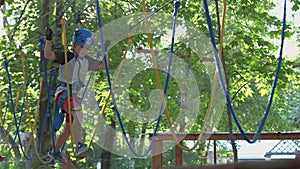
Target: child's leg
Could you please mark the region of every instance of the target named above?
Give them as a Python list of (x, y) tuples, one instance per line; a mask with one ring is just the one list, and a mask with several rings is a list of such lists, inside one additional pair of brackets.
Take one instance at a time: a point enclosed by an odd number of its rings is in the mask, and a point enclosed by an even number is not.
[(82, 111), (72, 111), (73, 119), (73, 126), (72, 124), (73, 129), (73, 133), (74, 143), (78, 144), (78, 142), (82, 142), (82, 127), (83, 115)]
[(63, 132), (58, 136), (57, 141), (55, 147), (56, 152), (60, 151), (59, 150), (67, 140), (69, 138), (70, 134), (70, 126), (69, 122), (66, 122), (64, 128)]
[[(68, 104), (68, 100), (66, 99), (63, 104), (63, 109), (66, 113), (67, 114), (66, 121), (68, 124), (68, 129), (70, 135), (70, 123), (69, 123), (72, 119), (72, 132), (73, 140), (76, 145), (79, 143), (77, 142), (82, 142), (82, 128), (81, 124), (83, 119), (83, 115), (81, 110), (81, 106), (79, 105), (80, 99), (76, 96), (70, 98), (70, 106), (71, 112), (69, 115), (68, 110), (69, 109)], [(72, 115), (72, 118), (70, 119), (68, 118), (70, 114), (71, 117)]]

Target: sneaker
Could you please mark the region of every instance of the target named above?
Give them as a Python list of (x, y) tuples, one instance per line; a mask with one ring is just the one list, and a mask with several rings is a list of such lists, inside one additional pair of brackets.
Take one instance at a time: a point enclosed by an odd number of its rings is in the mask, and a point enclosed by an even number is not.
[(63, 153), (58, 152), (54, 153), (51, 151), (49, 151), (48, 154), (49, 157), (56, 160), (61, 163), (64, 164), (68, 163), (67, 162), (67, 159), (61, 154)]
[(83, 157), (87, 155), (91, 152), (91, 150), (88, 146), (87, 148), (87, 145), (80, 142), (78, 142), (76, 149), (75, 156), (79, 157)]

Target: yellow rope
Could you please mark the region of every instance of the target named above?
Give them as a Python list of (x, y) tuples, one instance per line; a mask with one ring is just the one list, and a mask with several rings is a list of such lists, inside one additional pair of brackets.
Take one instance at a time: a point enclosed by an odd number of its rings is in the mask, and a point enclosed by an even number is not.
[[(40, 84), (39, 82), (40, 86), (40, 92), (36, 107), (35, 117), (34, 121), (33, 126), (36, 126), (39, 110), (38, 112), (39, 108), (38, 110), (39, 105), (42, 92), (42, 88), (43, 78), (41, 77), (39, 78)], [(47, 164), (51, 162), (53, 160), (51, 159), (47, 161), (44, 161), (39, 155), (36, 141), (34, 141), (33, 140), (35, 152), (37, 156), (41, 163), (42, 162), (43, 164)], [(31, 136), (33, 139), (34, 140), (34, 128), (31, 128)]]
[[(25, 103), (28, 115), (27, 114), (28, 118), (30, 118), (30, 111), (28, 99), (27, 92), (27, 88), (26, 84), (27, 82), (26, 78), (25, 63), (25, 55), (23, 51), (21, 49), (20, 53), (22, 62), (22, 68), (23, 74), (24, 84), (23, 88), (24, 86), (25, 98)], [(33, 127), (30, 120), (29, 119), (29, 124), (31, 129), (33, 128)], [(26, 153), (28, 152), (30, 144), (27, 145), (28, 149), (27, 148)], [(31, 143), (32, 137), (31, 137), (29, 141), (29, 143)]]
[[(27, 111), (27, 114), (28, 118), (30, 118), (30, 108), (28, 100), (26, 85), (27, 80), (26, 79), (25, 62), (25, 55), (23, 51), (20, 52), (20, 53), (22, 60), (22, 68), (24, 81), (24, 85), (25, 99), (25, 103)], [(35, 116), (34, 123), (29, 119), (29, 125), (30, 127), (31, 132), (30, 135), (30, 139), (27, 145), (28, 149), (24, 152), (27, 154), (27, 153), (30, 148), (30, 147), (32, 140), (34, 140), (34, 128), (35, 128), (38, 116)], [(39, 156), (39, 154), (37, 148), (37, 143), (34, 141), (33, 141), (35, 146), (35, 152), (38, 158), (42, 163), (46, 164), (53, 160), (45, 161)], [(37, 107), (39, 107), (40, 99), (42, 91), (42, 86), (43, 78), (40, 78), (40, 96), (37, 103)], [(38, 113), (38, 109), (36, 109), (36, 114)]]
[[(40, 80), (40, 95), (37, 104), (36, 109), (35, 118), (33, 122), (33, 124), (31, 120), (29, 120), (29, 125), (31, 130), (30, 135), (31, 133), (30, 139), (27, 145), (28, 149), (24, 152), (27, 154), (29, 149), (30, 149), (31, 142), (35, 143), (34, 144), (35, 153), (40, 161), (44, 164), (46, 164), (52, 161), (52, 159), (48, 161), (44, 161), (39, 155), (37, 147), (37, 144), (35, 140), (34, 142), (34, 131), (36, 124), (36, 123), (38, 119), (38, 109), (40, 101), (42, 90), (42, 83), (43, 79), (42, 77), (38, 80)], [(20, 53), (22, 61), (22, 67), (24, 82), (24, 89), (26, 97), (26, 106), (28, 118), (30, 118), (30, 108), (27, 93), (26, 84), (27, 80), (26, 79), (25, 62), (25, 55), (23, 51), (20, 52)]]
[[(19, 102), (20, 94), (21, 90), (19, 86), (17, 89), (17, 94), (15, 104), (14, 111), (17, 112), (17, 110)], [(11, 131), (12, 126), (11, 122), (9, 125), (8, 123), (8, 128), (6, 132), (4, 132), (5, 136), (6, 143), (8, 144), (9, 142), (9, 134), (5, 134), (8, 133)], [(4, 122), (3, 120), (3, 124), (4, 126)]]
[[(203, 135), (209, 116), (210, 118), (212, 104), (214, 97), (216, 89), (217, 80), (218, 78), (216, 73), (215, 71), (214, 82), (214, 83), (210, 99), (210, 103), (205, 116), (204, 125), (202, 125), (202, 129), (200, 134), (198, 138), (198, 142), (191, 148), (184, 147), (180, 144), (177, 144), (178, 147), (186, 151), (191, 151), (195, 149), (199, 144)], [(158, 73), (155, 73), (155, 74), (158, 86), (158, 87), (161, 91), (162, 89), (158, 72), (156, 69), (156, 63), (152, 42), (149, 25), (147, 12), (146, 9), (145, 0), (142, 1), (143, 7), (143, 11), (144, 11), (146, 27), (148, 35), (148, 39), (151, 53), (153, 60), (153, 64), (155, 69), (154, 71)], [(176, 143), (179, 143), (179, 140), (175, 133), (174, 129), (172, 125), (170, 116), (163, 96), (160, 93), (164, 108), (169, 127), (171, 131), (172, 135), (175, 140)], [(222, 53), (223, 45), (224, 25), (225, 25), (226, 5), (226, 0), (224, 0), (223, 20), (222, 21), (222, 29), (220, 35), (220, 44), (219, 57), (221, 57)]]
[[(218, 85), (218, 80), (217, 71), (215, 71), (214, 77), (214, 81), (212, 90), (209, 105), (206, 114), (206, 116), (205, 116), (200, 135), (199, 135), (197, 144), (193, 147), (190, 149), (194, 149), (202, 139), (203, 135), (205, 131), (208, 120), (209, 116), (210, 118), (212, 106), (215, 94), (216, 88), (217, 83)], [(222, 58), (223, 44), (224, 36), (225, 22), (227, 6), (226, 1), (228, 0), (224, 0), (223, 3), (223, 8), (222, 21), (220, 35), (220, 43), (218, 53), (218, 55), (220, 59)]]
[(68, 112), (70, 123), (69, 121), (70, 129), (71, 138), (72, 148), (73, 153), (75, 156), (74, 146), (73, 135), (72, 122), (72, 118), (70, 100), (70, 95), (69, 78), (68, 66), (67, 51), (67, 46), (66, 29), (66, 19), (62, 18), (61, 23), (63, 29), (62, 34), (62, 43), (64, 47), (65, 67), (66, 65), (66, 76), (67, 92), (67, 98), (68, 108)]
[[(111, 94), (111, 90), (106, 97), (105, 103), (103, 107), (100, 112), (100, 116), (99, 116), (97, 125), (92, 135), (91, 139), (89, 143), (89, 147), (90, 147), (97, 131), (97, 130), (100, 126), (102, 119), (102, 115), (104, 114), (106, 107), (107, 109), (108, 101), (110, 100)], [(126, 60), (126, 55), (128, 51), (129, 47), (133, 46), (132, 45), (132, 41), (133, 35), (134, 34), (130, 33), (128, 35), (129, 40), (128, 41), (128, 45), (124, 54), (118, 70), (116, 76), (116, 77), (112, 86), (113, 89), (116, 82), (117, 82), (122, 68), (124, 64), (125, 58)], [(107, 54), (108, 56), (108, 53)]]
[(162, 86), (160, 80), (159, 74), (157, 68), (156, 57), (153, 48), (151, 33), (149, 24), (147, 11), (146, 8), (145, 0), (143, 0), (142, 3), (143, 7), (143, 11), (145, 19), (146, 28), (148, 37), (148, 41), (150, 48), (150, 53), (151, 53), (154, 70), (155, 76), (157, 83), (158, 89), (160, 90), (159, 94), (162, 101), (164, 113), (165, 113), (169, 127), (171, 131), (176, 143), (179, 143), (177, 136), (176, 137), (175, 132), (172, 124), (170, 115), (166, 105), (165, 99), (164, 95), (162, 91)]
[(111, 94), (111, 92), (109, 92), (106, 98), (105, 104), (104, 105), (100, 112), (100, 115), (98, 119), (98, 122), (95, 129), (93, 133), (90, 141), (88, 145), (90, 147), (96, 134), (97, 130), (100, 126), (102, 119), (102, 115), (103, 115), (106, 108), (107, 108), (108, 102), (110, 98)]

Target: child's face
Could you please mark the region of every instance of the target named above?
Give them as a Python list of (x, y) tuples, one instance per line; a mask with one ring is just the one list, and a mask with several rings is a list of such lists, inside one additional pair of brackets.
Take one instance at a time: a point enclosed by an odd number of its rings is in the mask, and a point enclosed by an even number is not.
[(77, 44), (75, 44), (75, 49), (74, 49), (76, 53), (77, 53), (79, 58), (81, 58), (85, 57), (88, 53), (90, 47), (86, 46), (81, 46)]

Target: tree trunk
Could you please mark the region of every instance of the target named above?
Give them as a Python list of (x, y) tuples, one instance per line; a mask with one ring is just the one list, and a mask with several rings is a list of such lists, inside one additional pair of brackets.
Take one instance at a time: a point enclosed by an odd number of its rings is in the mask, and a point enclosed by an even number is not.
[[(41, 94), (40, 106), (39, 115), (39, 125), (37, 131), (39, 140), (38, 140), (40, 144), (39, 147), (42, 154), (46, 154), (50, 145), (52, 145), (51, 141), (51, 137), (49, 121), (49, 117), (45, 116), (47, 115), (47, 106), (48, 100), (46, 99), (47, 97), (46, 80), (44, 77), (43, 84)], [(49, 8), (50, 2), (50, 0), (45, 0), (43, 6), (41, 13), (41, 16), (45, 16), (41, 19), (41, 34), (44, 34), (44, 31), (45, 27), (48, 27), (49, 15), (47, 14), (50, 10)], [(45, 72), (48, 70), (45, 70), (42, 55), (41, 53), (41, 57), (39, 65), (40, 67), (40, 72)], [(44, 123), (46, 124), (44, 127)]]
[(116, 123), (112, 118), (111, 120), (111, 124), (109, 126), (111, 127), (107, 127), (105, 135), (105, 141), (104, 145), (105, 149), (102, 153), (101, 156), (102, 163), (101, 161), (101, 168), (104, 169), (110, 169), (111, 167), (111, 163), (112, 153), (111, 153), (113, 148), (113, 144), (116, 133), (115, 134)]
[[(232, 125), (232, 118), (231, 113), (229, 109), (230, 104), (229, 106), (227, 103), (227, 107), (228, 125), (228, 129), (230, 137), (230, 141), (231, 143), (234, 156), (234, 162), (236, 163), (238, 162), (237, 151), (237, 150), (233, 134)], [(219, 11), (218, 4), (218, 0), (215, 0), (216, 8), (216, 12), (218, 27), (218, 38), (220, 42), (221, 34), (221, 27)], [(226, 65), (224, 57), (223, 51), (222, 49), (221, 57), (221, 61), (223, 66), (224, 72), (226, 83), (226, 84), (230, 83), (229, 82), (227, 75), (226, 69)], [(228, 92), (229, 90), (229, 85), (227, 85), (227, 90)], [(225, 17), (224, 15), (223, 17)], [(221, 47), (223, 47), (222, 45)]]

